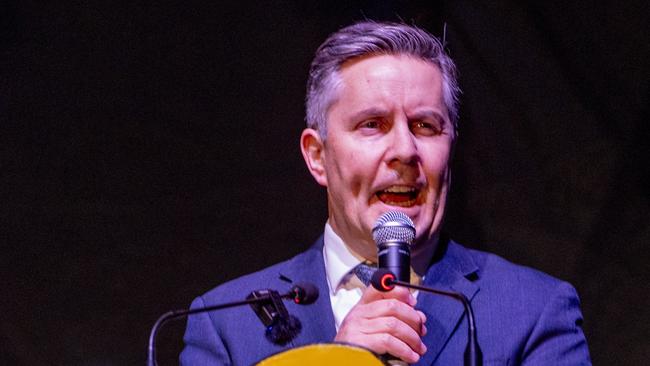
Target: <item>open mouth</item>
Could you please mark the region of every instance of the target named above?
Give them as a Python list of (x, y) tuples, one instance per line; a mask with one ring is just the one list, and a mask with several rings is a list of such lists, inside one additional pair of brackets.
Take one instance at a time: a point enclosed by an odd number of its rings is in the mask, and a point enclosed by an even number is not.
[(391, 186), (384, 190), (378, 191), (375, 195), (385, 204), (394, 206), (405, 207), (410, 207), (416, 204), (417, 200), (420, 190), (416, 188), (407, 186)]

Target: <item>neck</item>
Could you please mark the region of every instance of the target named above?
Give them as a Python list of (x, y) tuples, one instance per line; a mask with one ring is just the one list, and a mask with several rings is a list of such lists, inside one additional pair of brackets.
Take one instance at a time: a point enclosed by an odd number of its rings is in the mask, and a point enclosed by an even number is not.
[[(420, 276), (424, 276), (429, 268), (439, 241), (439, 234), (436, 233), (428, 237), (415, 242), (411, 247), (411, 268)], [(371, 240), (359, 240), (351, 239), (341, 235), (334, 226), (332, 226), (330, 220), (330, 225), (335, 234), (340, 237), (343, 243), (347, 248), (351, 254), (362, 262), (367, 261), (377, 263), (377, 251), (376, 244)]]

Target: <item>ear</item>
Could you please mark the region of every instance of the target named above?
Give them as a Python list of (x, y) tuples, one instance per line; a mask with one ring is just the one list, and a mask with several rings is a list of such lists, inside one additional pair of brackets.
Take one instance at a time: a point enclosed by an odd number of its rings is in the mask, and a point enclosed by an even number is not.
[(327, 187), (327, 177), (325, 167), (325, 157), (324, 144), (317, 130), (307, 128), (302, 133), (300, 143), (301, 151), (309, 171), (317, 182), (321, 185)]

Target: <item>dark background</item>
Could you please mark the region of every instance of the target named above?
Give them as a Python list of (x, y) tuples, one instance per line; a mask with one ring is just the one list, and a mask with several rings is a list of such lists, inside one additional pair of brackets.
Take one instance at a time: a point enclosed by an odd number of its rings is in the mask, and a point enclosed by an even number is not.
[[(148, 333), (155, 319), (166, 310), (188, 306), (192, 298), (229, 279), (280, 261), (308, 247), (321, 231), (326, 217), (325, 193), (307, 174), (297, 143), (303, 126), (303, 101), (307, 70), (314, 51), (329, 33), (358, 19), (405, 19), (440, 35), (446, 21), (449, 51), (458, 64), (462, 89), (461, 126), (446, 230), (467, 246), (488, 250), (572, 282), (581, 296), (587, 337), (595, 364), (640, 365), (650, 356), (648, 250), (650, 239), (649, 201), (648, 124), (650, 38), (646, 0), (610, 4), (556, 1), (525, 5), (521, 2), (428, 1), (371, 1), (202, 3), (116, 4), (100, 1), (40, 4), (29, 1), (6, 3), (0, 8), (0, 268), (0, 365), (144, 365)], [(163, 329), (159, 359), (161, 365), (173, 365), (182, 346), (183, 321)]]

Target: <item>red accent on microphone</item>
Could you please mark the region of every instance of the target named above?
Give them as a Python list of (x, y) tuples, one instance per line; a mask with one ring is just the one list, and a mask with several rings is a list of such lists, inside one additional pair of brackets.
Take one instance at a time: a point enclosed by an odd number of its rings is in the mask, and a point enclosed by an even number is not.
[(392, 290), (395, 286), (394, 282), (396, 282), (396, 275), (387, 269), (383, 268), (378, 268), (374, 273), (372, 277), (370, 282), (375, 289), (381, 292), (386, 292)]
[(392, 290), (395, 286), (391, 283), (395, 280), (395, 275), (390, 272), (385, 274), (381, 277), (380, 284), (381, 282), (381, 287), (386, 291)]

